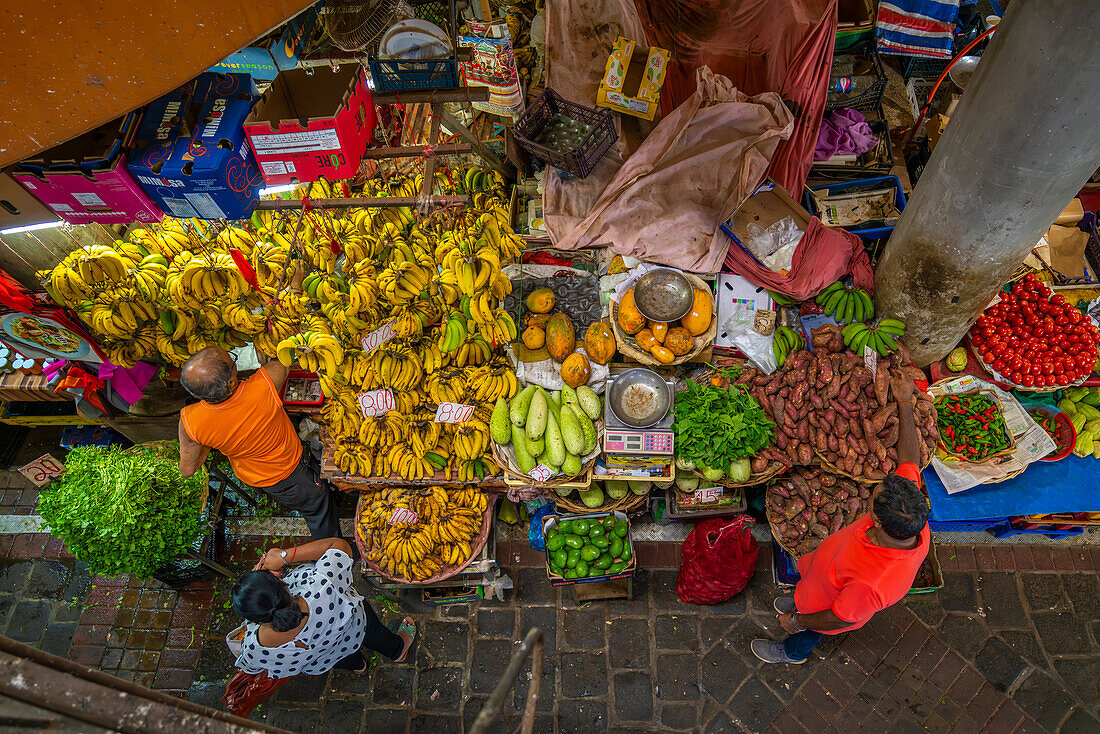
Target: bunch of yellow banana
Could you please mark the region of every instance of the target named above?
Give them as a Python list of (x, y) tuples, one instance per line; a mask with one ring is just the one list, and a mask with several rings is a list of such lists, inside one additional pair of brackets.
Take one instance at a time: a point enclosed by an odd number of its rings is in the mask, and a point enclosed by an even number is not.
[(347, 474), (365, 476), (370, 476), (373, 471), (373, 452), (358, 443), (344, 439), (337, 444), (334, 455), (334, 462), (339, 469)]
[[(420, 300), (430, 295), (428, 289), (433, 279), (434, 271), (433, 266), (427, 266), (410, 259), (391, 259), (391, 265), (378, 275), (377, 286), (383, 297), (391, 304), (397, 304)], [(401, 252), (395, 248), (394, 252)]]
[(418, 344), (417, 348), (426, 375), (435, 373), (449, 361), (449, 355), (445, 355), (434, 340), (430, 339), (421, 340)]
[(156, 343), (157, 349), (164, 360), (178, 367), (182, 367), (185, 362), (190, 358), (191, 353), (188, 351), (186, 341), (181, 342), (172, 340), (171, 335), (163, 333), (157, 335)]
[(481, 334), (473, 333), (468, 336), (467, 340), (459, 346), (451, 363), (461, 367), (468, 365), (478, 365), (490, 359), (493, 350)]
[[(290, 280), (290, 274), (294, 268), (294, 264), (289, 257), (290, 250), (289, 241), (284, 244), (269, 239), (257, 242), (251, 254), (251, 263), (256, 273), (257, 281), (262, 288), (270, 290), (272, 295), (277, 294), (278, 290), (288, 284)], [(282, 239), (285, 243), (285, 239), (280, 235), (275, 235)]]
[(128, 339), (133, 337), (146, 322), (159, 320), (159, 314), (152, 305), (139, 299), (133, 288), (120, 288), (110, 291), (105, 291), (93, 300), (91, 309), (79, 315), (98, 333), (116, 339)]
[(459, 404), (467, 404), (468, 386), (466, 379), (466, 371), (462, 369), (451, 371), (433, 373), (426, 378), (425, 387), (429, 398), (436, 404), (447, 402)]
[(75, 309), (78, 304), (94, 297), (97, 291), (96, 284), (86, 282), (75, 268), (81, 249), (66, 256), (59, 264), (49, 271), (40, 271), (36, 274), (43, 283), (50, 296), (60, 305)]
[(368, 448), (379, 449), (405, 441), (408, 429), (405, 414), (398, 410), (392, 410), (382, 415), (363, 419), (356, 436), (359, 442)]
[[(518, 381), (514, 371), (510, 365), (500, 366), (483, 365), (469, 370), (468, 384), (477, 386), (475, 391), (474, 398), (478, 403), (494, 403), (498, 398), (511, 399), (518, 391)], [(495, 357), (494, 362), (499, 361)]]
[(488, 426), (485, 421), (474, 418), (458, 425), (453, 440), (453, 447), (456, 458), (467, 461), (480, 458), (490, 449), (490, 434)]
[(144, 259), (149, 253), (147, 250), (134, 243), (121, 240), (116, 240), (113, 244), (113, 248), (123, 259), (127, 261), (130, 267), (134, 267)]
[(264, 331), (267, 325), (267, 319), (264, 313), (264, 304), (263, 297), (255, 292), (249, 295), (227, 302), (222, 311), (221, 316), (226, 326), (242, 334), (256, 335)]
[(344, 351), (338, 340), (331, 335), (312, 331), (306, 331), (283, 340), (277, 346), (277, 357), (283, 365), (288, 367), (292, 365), (296, 357), (303, 369), (316, 373), (322, 372), (331, 378), (336, 376), (344, 359)]
[(363, 420), (363, 416), (356, 397), (357, 393), (353, 390), (334, 384), (325, 389), (322, 375), (322, 383), (326, 399), (320, 411), (322, 419), (327, 427), (330, 434), (338, 442), (345, 440), (352, 440), (358, 436)]
[(405, 444), (398, 444), (389, 448), (386, 454), (390, 472), (397, 474), (407, 481), (420, 480), (434, 476), (438, 468), (442, 467), (446, 462), (436, 455), (435, 461), (429, 460), (426, 455), (422, 458), (417, 456), (410, 446)]
[(480, 532), (482, 521), (482, 512), (478, 512), (474, 508), (455, 505), (450, 505), (447, 510), (429, 527), (437, 542), (446, 543), (451, 543), (467, 541)]
[(465, 318), (459, 313), (451, 313), (440, 326), (437, 344), (442, 353), (449, 354), (456, 351), (468, 338)]
[(375, 361), (374, 370), (378, 377), (379, 383), (384, 387), (401, 391), (410, 391), (417, 387), (422, 381), (424, 377), (423, 365), (415, 352), (406, 347), (398, 346), (391, 342), (375, 351), (374, 356)]
[(394, 333), (400, 338), (408, 338), (421, 335), (428, 324), (431, 316), (431, 302), (424, 300), (400, 303), (391, 313)]
[(345, 264), (344, 275), (348, 290), (349, 300), (348, 310), (356, 314), (373, 307), (378, 301), (379, 293), (376, 270), (373, 263), (369, 260), (362, 260), (349, 267)]
[(423, 459), (427, 453), (436, 450), (444, 424), (434, 421), (434, 411), (422, 411), (409, 416), (407, 424), (407, 440), (415, 457)]
[(192, 257), (185, 262), (178, 278), (167, 278), (166, 281), (172, 301), (193, 310), (200, 310), (223, 298), (228, 302), (235, 301), (251, 290), (228, 253), (218, 253)]
[(376, 389), (377, 380), (374, 370), (374, 362), (371, 357), (358, 348), (345, 349), (340, 375), (343, 383), (353, 390), (360, 392)]
[(168, 324), (163, 316), (160, 320), (163, 329), (169, 326), (172, 328), (172, 332), (167, 332), (173, 342), (181, 340), (186, 340), (188, 336), (194, 333), (198, 328), (197, 318), (193, 312), (182, 310), (171, 311)]
[(129, 281), (144, 300), (153, 303), (160, 303), (163, 296), (162, 291), (166, 284), (169, 266), (167, 258), (159, 254), (149, 254), (140, 259), (135, 267), (129, 270)]
[(278, 344), (283, 340), (295, 334), (298, 330), (294, 323), (286, 316), (278, 313), (268, 313), (266, 327), (264, 331), (256, 335), (253, 340), (255, 348), (259, 353), (271, 358), (276, 358), (278, 351)]
[(255, 245), (256, 239), (254, 235), (247, 230), (240, 227), (231, 226), (225, 228), (217, 235), (216, 240), (223, 247), (227, 250), (233, 248), (238, 250), (247, 257), (250, 255)]

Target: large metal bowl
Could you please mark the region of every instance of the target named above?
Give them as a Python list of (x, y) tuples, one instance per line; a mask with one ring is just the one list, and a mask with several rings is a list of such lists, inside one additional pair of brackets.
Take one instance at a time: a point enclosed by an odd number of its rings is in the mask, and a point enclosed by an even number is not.
[(629, 369), (615, 376), (608, 388), (608, 404), (613, 413), (622, 423), (635, 428), (646, 428), (656, 425), (666, 416), (671, 406), (672, 396), (668, 383), (656, 372), (647, 368), (639, 367)]
[(981, 60), (981, 56), (966, 56), (957, 60), (948, 73), (951, 80), (961, 89), (965, 90), (973, 74)]
[(671, 322), (681, 318), (690, 312), (694, 299), (694, 290), (690, 281), (679, 271), (669, 268), (656, 268), (639, 277), (634, 286), (634, 296), (635, 304), (640, 313), (651, 321), (664, 322)]

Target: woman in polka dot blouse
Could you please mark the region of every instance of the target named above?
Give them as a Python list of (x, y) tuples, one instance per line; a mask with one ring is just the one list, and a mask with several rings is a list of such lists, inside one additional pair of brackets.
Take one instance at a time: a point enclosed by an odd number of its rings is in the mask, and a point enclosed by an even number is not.
[(242, 575), (232, 590), (232, 602), (235, 610), (248, 621), (237, 666), (247, 673), (265, 672), (273, 678), (284, 678), (300, 674), (322, 675), (335, 668), (364, 673), (368, 667), (367, 659), (359, 652), (362, 645), (396, 662), (405, 660), (416, 634), (412, 618), (405, 618), (395, 634), (385, 627), (371, 608), (353, 586), (351, 548), (347, 542), (338, 538), (329, 538), (286, 549), (273, 548), (267, 551), (253, 570)]

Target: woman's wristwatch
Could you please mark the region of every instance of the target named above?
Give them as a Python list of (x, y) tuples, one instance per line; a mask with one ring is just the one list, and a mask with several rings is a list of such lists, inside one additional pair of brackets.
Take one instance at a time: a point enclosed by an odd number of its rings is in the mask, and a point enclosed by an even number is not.
[(286, 550), (280, 550), (280, 554), (283, 564), (283, 569), (289, 568), (290, 564), (287, 560), (287, 555)]

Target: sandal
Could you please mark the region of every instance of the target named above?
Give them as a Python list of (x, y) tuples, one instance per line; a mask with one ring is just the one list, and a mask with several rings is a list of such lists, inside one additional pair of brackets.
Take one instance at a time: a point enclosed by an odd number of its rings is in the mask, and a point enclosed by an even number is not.
[(410, 636), (410, 640), (400, 656), (394, 659), (393, 662), (398, 663), (405, 662), (415, 647), (417, 629), (414, 621), (410, 617), (406, 617), (395, 627), (391, 623), (391, 630), (396, 634), (405, 633)]

